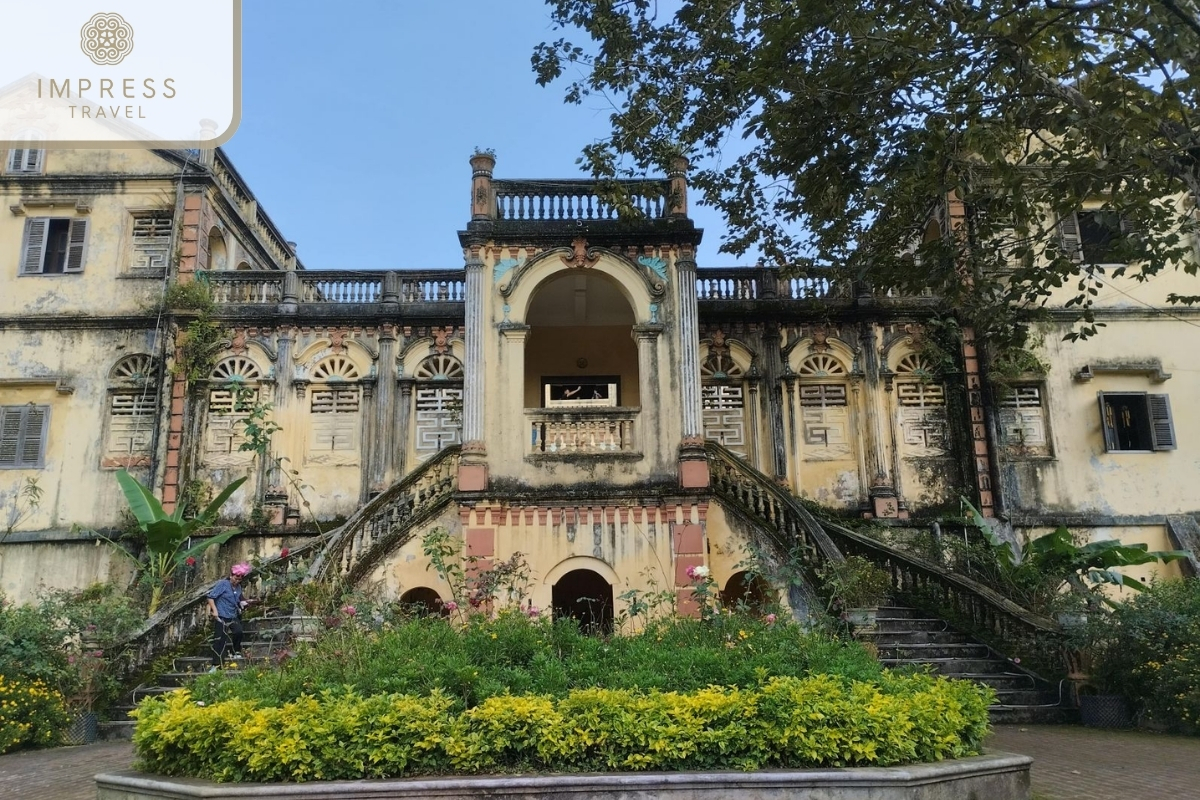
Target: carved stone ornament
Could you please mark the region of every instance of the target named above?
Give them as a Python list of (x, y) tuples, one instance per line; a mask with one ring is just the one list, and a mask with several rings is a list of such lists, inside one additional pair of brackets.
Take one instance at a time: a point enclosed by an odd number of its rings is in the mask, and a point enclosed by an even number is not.
[(333, 353), (344, 353), (346, 349), (345, 345), (345, 341), (349, 334), (346, 329), (337, 329), (335, 330), (330, 330), (329, 334), (331, 343), (330, 348)]
[(828, 328), (824, 325), (817, 325), (812, 328), (811, 336), (813, 341), (809, 349), (815, 353), (825, 353), (829, 348), (828, 341)]
[(924, 325), (917, 323), (909, 323), (904, 326), (904, 331), (909, 335), (909, 343), (914, 347), (920, 347), (924, 342), (926, 334), (926, 330)]
[(572, 243), (572, 254), (569, 256), (564, 255), (560, 257), (565, 265), (572, 268), (589, 268), (599, 261), (599, 256), (593, 251), (589, 251), (587, 247), (587, 240), (583, 237), (576, 237)]
[(247, 337), (245, 329), (241, 328), (235, 328), (233, 336), (230, 345), (230, 350), (237, 355), (241, 355), (245, 353), (246, 349)]
[(710, 350), (721, 353), (726, 352), (727, 348), (725, 344), (726, 336), (722, 330), (718, 329), (712, 333), (710, 340)]
[(440, 354), (444, 354), (448, 348), (448, 341), (454, 330), (450, 327), (444, 328), (431, 328), (431, 333), (434, 339), (433, 350)]

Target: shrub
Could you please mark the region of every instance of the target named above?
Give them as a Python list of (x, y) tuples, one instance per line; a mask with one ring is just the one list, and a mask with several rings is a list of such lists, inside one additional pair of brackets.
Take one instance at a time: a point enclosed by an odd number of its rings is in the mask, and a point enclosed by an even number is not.
[(496, 695), (469, 709), (457, 708), (445, 693), (363, 695), (347, 690), (307, 695), (275, 707), (239, 699), (204, 705), (185, 690), (142, 702), (133, 741), (143, 768), (163, 774), (202, 777), (223, 781), (293, 781), (395, 777), (435, 773), (473, 773), (520, 770), (649, 770), (890, 765), (976, 755), (987, 732), (987, 709), (992, 691), (974, 684), (935, 677), (884, 674), (877, 682), (851, 681), (828, 675), (772, 678), (753, 688), (712, 686), (688, 693), (596, 688), (574, 690), (559, 698), (539, 694)]
[(712, 685), (753, 687), (770, 675), (795, 676), (824, 672), (867, 681), (880, 675), (880, 665), (859, 643), (843, 641), (784, 622), (772, 624), (747, 616), (719, 615), (708, 621), (674, 618), (652, 622), (641, 633), (603, 638), (584, 635), (573, 620), (549, 621), (529, 618), (519, 613), (503, 613), (493, 620), (477, 616), (460, 628), (438, 619), (410, 620), (390, 628), (376, 627), (369, 613), (359, 613), (322, 634), (312, 646), (301, 646), (275, 670), (250, 671), (233, 678), (218, 675), (201, 677), (193, 688), (197, 699), (208, 702), (239, 697), (277, 706), (303, 695), (352, 684), (364, 694), (397, 693), (424, 695), (440, 689), (468, 708), (497, 695), (530, 693), (560, 697), (580, 688), (696, 690)]
[(1094, 642), (1092, 679), (1099, 689), (1126, 694), (1154, 721), (1193, 733), (1200, 732), (1200, 581), (1192, 579), (1166, 581), (1154, 584), (1146, 591), (1115, 607), (1110, 615), (1092, 618), (1090, 634)]
[(62, 696), (40, 680), (24, 681), (12, 679), (0, 672), (0, 754), (24, 746), (43, 746), (56, 743), (61, 732), (68, 723)]
[(851, 556), (840, 562), (829, 562), (818, 570), (818, 575), (825, 584), (827, 590), (845, 608), (875, 607), (887, 602), (892, 589), (891, 576), (884, 570), (865, 558), (858, 556)]

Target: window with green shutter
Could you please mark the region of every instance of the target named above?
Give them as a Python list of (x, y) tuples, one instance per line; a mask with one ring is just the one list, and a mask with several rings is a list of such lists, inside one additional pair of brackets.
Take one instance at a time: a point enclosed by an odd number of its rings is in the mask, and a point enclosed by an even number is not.
[(43, 467), (49, 416), (49, 407), (30, 404), (21, 406), (0, 406), (0, 469), (38, 469)]

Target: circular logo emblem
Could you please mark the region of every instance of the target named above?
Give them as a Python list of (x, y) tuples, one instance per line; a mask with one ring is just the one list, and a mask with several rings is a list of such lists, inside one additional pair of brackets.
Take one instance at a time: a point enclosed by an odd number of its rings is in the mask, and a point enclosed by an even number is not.
[(118, 65), (133, 49), (133, 28), (118, 13), (97, 13), (81, 28), (81, 49), (96, 65)]

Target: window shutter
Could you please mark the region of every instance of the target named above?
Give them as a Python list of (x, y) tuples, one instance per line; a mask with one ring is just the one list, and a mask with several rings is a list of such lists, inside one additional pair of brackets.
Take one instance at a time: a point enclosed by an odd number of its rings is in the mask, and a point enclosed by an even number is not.
[(83, 219), (73, 219), (70, 224), (68, 250), (64, 272), (82, 272), (85, 263), (88, 221)]
[(1115, 421), (1110, 418), (1110, 408), (1105, 401), (1105, 392), (1099, 392), (1098, 396), (1101, 426), (1106, 452), (1112, 452), (1116, 449), (1116, 440)]
[(37, 274), (42, 272), (43, 263), (49, 220), (48, 218), (33, 218), (26, 221), (25, 233), (21, 261), (21, 274)]
[(1149, 415), (1151, 424), (1152, 446), (1155, 451), (1176, 449), (1176, 439), (1170, 407), (1169, 398), (1167, 394), (1148, 394), (1147, 399)]
[(1062, 252), (1074, 260), (1078, 261), (1082, 259), (1081, 237), (1077, 215), (1073, 213), (1068, 216), (1061, 218), (1059, 224), (1060, 245)]
[(0, 467), (16, 467), (23, 409), (19, 407), (12, 407), (8, 408), (0, 408)]
[(22, 170), (25, 159), (26, 150), (22, 149), (11, 149), (9, 152), (9, 158), (6, 167), (7, 172), (18, 172)]
[(24, 434), (21, 444), (20, 460), (22, 465), (30, 467), (40, 467), (42, 463), (42, 453), (45, 437), (45, 431), (48, 414), (46, 407), (27, 407), (24, 428)]
[(21, 171), (35, 173), (41, 172), (41, 164), (44, 154), (44, 150), (40, 149), (26, 149), (24, 152), (24, 162)]

